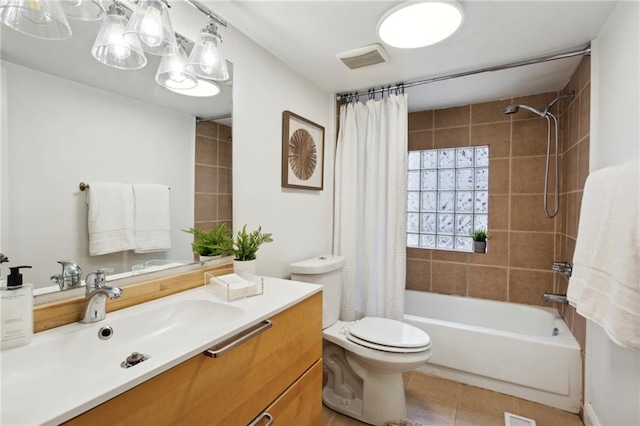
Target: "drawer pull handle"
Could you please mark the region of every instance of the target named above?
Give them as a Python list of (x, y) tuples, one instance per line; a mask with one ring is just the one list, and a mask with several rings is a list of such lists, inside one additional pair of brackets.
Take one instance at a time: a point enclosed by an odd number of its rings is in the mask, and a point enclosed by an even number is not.
[(233, 340), (229, 343), (229, 339), (206, 350), (205, 353), (206, 355), (214, 358), (222, 356), (225, 353), (245, 342), (271, 328), (273, 324), (271, 320), (265, 320), (260, 323), (246, 330), (239, 335), (239, 337), (234, 336)]
[(265, 411), (250, 423), (246, 426), (256, 426), (264, 417), (268, 418), (268, 422), (263, 426), (270, 426), (273, 422), (274, 419), (272, 415)]

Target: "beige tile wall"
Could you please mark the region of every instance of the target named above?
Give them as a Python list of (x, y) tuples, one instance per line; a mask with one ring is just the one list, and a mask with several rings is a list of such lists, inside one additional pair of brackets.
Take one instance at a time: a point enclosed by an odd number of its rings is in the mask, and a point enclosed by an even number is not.
[[(576, 241), (582, 195), (585, 181), (589, 171), (590, 115), (590, 57), (585, 57), (565, 88), (562, 93), (574, 91), (576, 95), (574, 100), (565, 102), (560, 105), (563, 110), (561, 121), (562, 125), (563, 154), (562, 171), (561, 201), (563, 208), (561, 212), (561, 225), (559, 231), (556, 235), (556, 244), (561, 260), (572, 261)], [(562, 305), (559, 310), (584, 351), (585, 346), (586, 320), (568, 305)], [(567, 292), (568, 279), (558, 275), (555, 280), (556, 290), (561, 293)]]
[(488, 254), (458, 253), (434, 250), (407, 249), (407, 288), (419, 290), (533, 304), (543, 304), (539, 297), (543, 291), (553, 291), (554, 280), (551, 264), (555, 258), (554, 249), (557, 220), (547, 219), (542, 212), (542, 202), (546, 140), (546, 121), (524, 110), (512, 115), (504, 115), (504, 108), (512, 103), (525, 104), (540, 108), (550, 102), (558, 94), (554, 93), (409, 114), (409, 150), (482, 145), (490, 145), (489, 218)]
[(232, 164), (231, 127), (211, 122), (202, 122), (196, 124), (195, 175), (195, 209), (194, 227), (201, 229), (209, 229), (216, 226), (222, 222), (226, 222), (230, 230), (232, 226)]
[[(488, 254), (478, 254), (407, 248), (407, 288), (417, 290), (547, 306), (553, 306), (540, 300), (543, 292), (566, 292), (567, 281), (551, 271), (552, 261), (572, 260), (582, 191), (588, 170), (589, 130), (589, 58), (586, 56), (561, 94), (576, 91), (576, 98), (570, 102), (559, 102), (552, 111), (560, 117), (560, 210), (556, 219), (548, 219), (542, 211), (547, 130), (547, 121), (525, 110), (506, 116), (503, 109), (510, 104), (523, 104), (542, 109), (559, 94), (555, 92), (438, 110), (409, 113), (409, 150), (482, 145), (490, 145), (489, 231)], [(583, 348), (585, 321), (569, 306), (557, 306)], [(554, 170), (552, 157), (549, 180), (549, 210), (553, 207)]]

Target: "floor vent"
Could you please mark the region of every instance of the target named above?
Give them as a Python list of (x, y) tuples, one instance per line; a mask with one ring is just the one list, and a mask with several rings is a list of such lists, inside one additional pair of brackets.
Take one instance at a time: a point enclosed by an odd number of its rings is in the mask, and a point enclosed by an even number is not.
[(337, 55), (337, 58), (341, 60), (348, 68), (355, 69), (369, 66), (377, 64), (388, 62), (388, 55), (381, 44), (373, 44), (364, 47), (341, 53)]
[(505, 412), (505, 426), (536, 426), (535, 420), (516, 415), (511, 413)]

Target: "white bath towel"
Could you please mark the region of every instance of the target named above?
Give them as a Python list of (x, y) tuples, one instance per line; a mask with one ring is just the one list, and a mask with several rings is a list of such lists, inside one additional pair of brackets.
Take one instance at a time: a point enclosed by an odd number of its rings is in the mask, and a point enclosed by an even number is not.
[(588, 177), (584, 190), (577, 240), (573, 261), (573, 269), (567, 294), (570, 304), (576, 307), (578, 313), (600, 325), (612, 340), (621, 346), (640, 351), (640, 161), (636, 160), (625, 164), (596, 171)]
[(170, 190), (168, 186), (156, 184), (134, 184), (133, 187), (135, 203), (135, 240), (136, 244), (135, 253), (146, 253), (151, 252), (166, 251), (171, 248), (170, 196)]
[(135, 245), (134, 226), (134, 199), (131, 185), (118, 183), (106, 183), (92, 182), (87, 193), (89, 244), (89, 252), (91, 256), (134, 249)]

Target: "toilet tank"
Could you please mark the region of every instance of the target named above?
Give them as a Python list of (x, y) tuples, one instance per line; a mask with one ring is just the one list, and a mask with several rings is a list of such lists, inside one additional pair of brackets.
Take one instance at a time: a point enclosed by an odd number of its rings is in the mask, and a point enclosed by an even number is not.
[(332, 255), (326, 255), (290, 264), (291, 279), (297, 281), (306, 282), (323, 285), (323, 329), (328, 327), (334, 323), (339, 319), (341, 298), (342, 294), (342, 271), (344, 264), (344, 257)]

